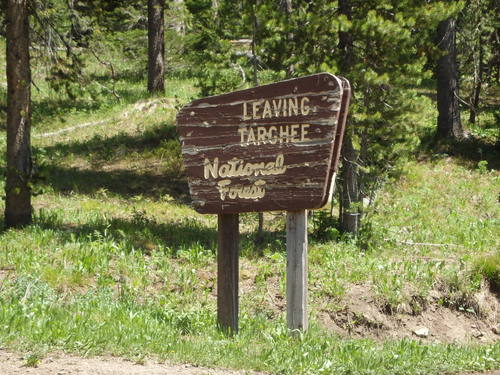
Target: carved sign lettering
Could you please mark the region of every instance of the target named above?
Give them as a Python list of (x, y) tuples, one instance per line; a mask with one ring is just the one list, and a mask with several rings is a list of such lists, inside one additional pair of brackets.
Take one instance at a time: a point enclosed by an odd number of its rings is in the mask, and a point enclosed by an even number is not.
[(276, 210), (294, 210), (318, 208), (325, 204), (328, 197), (330, 181), (336, 168), (341, 144), (350, 88), (347, 80), (325, 73), (310, 76), (196, 100), (181, 109), (177, 117), (178, 129), (182, 144), (182, 152), (194, 208), (201, 213), (229, 213)]

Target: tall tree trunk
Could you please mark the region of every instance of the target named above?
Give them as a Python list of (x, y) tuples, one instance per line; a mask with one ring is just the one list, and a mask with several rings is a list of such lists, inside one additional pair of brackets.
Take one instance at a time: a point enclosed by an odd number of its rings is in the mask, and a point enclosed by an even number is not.
[[(252, 52), (253, 84), (255, 86), (259, 86), (258, 71), (258, 62), (256, 53), (257, 49), (257, 36), (259, 25), (259, 21), (257, 15), (257, 10), (260, 4), (259, 0), (255, 0), (251, 5), (252, 13), (252, 42), (251, 46)], [(258, 212), (258, 226), (256, 240), (257, 243), (262, 243), (264, 238), (264, 216), (263, 212)]]
[[(288, 30), (286, 37), (286, 43), (288, 50), (290, 54), (289, 58), (293, 58), (294, 54), (293, 49), (294, 34), (293, 32), (294, 28), (292, 24), (292, 17), (293, 7), (292, 0), (285, 0), (285, 8), (286, 22)], [(286, 73), (286, 77), (289, 78), (293, 76), (295, 69), (294, 65), (291, 62), (287, 67)]]
[(164, 70), (165, 72), (164, 62), (164, 0), (148, 0), (148, 91), (151, 93), (163, 93), (165, 89), (164, 84)]
[(173, 4), (170, 6), (175, 9), (177, 17), (176, 18), (172, 20), (172, 27), (177, 33), (181, 35), (185, 35), (186, 28), (184, 16), (184, 0), (173, 0)]
[(81, 29), (75, 9), (75, 0), (67, 0), (67, 4), (69, 12), (69, 19), (71, 24), (70, 29), (70, 39), (76, 46), (81, 38)]
[(259, 5), (259, 1), (255, 0), (251, 5), (252, 15), (252, 41), (251, 45), (252, 59), (253, 83), (254, 87), (259, 85), (258, 74), (258, 64), (256, 52), (257, 50), (257, 34), (259, 25), (259, 21), (257, 17), (257, 9)]
[[(357, 234), (360, 224), (360, 212), (359, 208), (361, 199), (358, 186), (359, 187), (357, 163), (357, 154), (352, 143), (352, 130), (349, 125), (349, 120), (346, 124), (345, 135), (342, 148), (341, 156), (342, 164), (340, 174), (342, 181), (339, 191), (340, 197), (340, 226), (342, 231), (348, 233)], [(340, 63), (341, 74), (348, 73), (354, 61), (353, 38), (352, 34), (348, 32), (339, 31), (339, 52), (342, 57)], [(350, 21), (352, 18), (352, 5), (350, 0), (339, 0), (339, 13), (345, 15)]]
[[(338, 48), (341, 55), (340, 64), (341, 73), (345, 74), (352, 65), (354, 57), (353, 42), (353, 37), (350, 31), (339, 31), (339, 43)], [(339, 0), (339, 14), (346, 16), (348, 20), (352, 20), (352, 4), (349, 2), (352, 0)]]
[(472, 107), (470, 112), (469, 121), (471, 123), (475, 123), (476, 121), (477, 112), (479, 108), (480, 98), (480, 94), (482, 86), (483, 75), (484, 69), (484, 61), (483, 63), (484, 55), (484, 48), (483, 48), (481, 35), (480, 33), (478, 40), (478, 46), (477, 44), (478, 52), (478, 56), (477, 61), (474, 62), (474, 83), (473, 94)]
[(340, 191), (340, 228), (342, 232), (347, 233), (357, 234), (359, 230), (361, 210), (360, 211), (361, 198), (359, 190), (358, 171), (356, 160), (357, 160), (357, 153), (353, 147), (351, 135), (347, 133), (343, 143), (342, 154), (342, 168), (341, 173), (342, 183)]
[(459, 139), (463, 138), (464, 134), (460, 119), (458, 74), (455, 43), (456, 27), (456, 21), (452, 17), (440, 22), (437, 29), (437, 43), (439, 48), (443, 54), (439, 59), (437, 65), (437, 95), (438, 117), (438, 128), (437, 135), (441, 138), (446, 138)]
[(8, 0), (6, 17), (7, 23), (7, 82), (8, 86), (7, 101), (7, 156), (5, 222), (6, 227), (16, 227), (25, 225), (30, 223), (32, 219), (31, 195), (30, 182), (32, 166), (30, 143), (31, 114), (30, 101), (30, 89), (31, 81), (29, 51), (29, 32), (27, 0)]

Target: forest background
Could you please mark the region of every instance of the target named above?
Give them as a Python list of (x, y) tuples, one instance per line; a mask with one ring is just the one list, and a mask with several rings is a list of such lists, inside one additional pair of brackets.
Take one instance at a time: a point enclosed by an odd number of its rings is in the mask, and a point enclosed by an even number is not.
[[(9, 44), (9, 13), (9, 7), (25, 5), (27, 22), (19, 35), (29, 47), (31, 73), (22, 85), (27, 111), (18, 111), (20, 121), (14, 122), (6, 83), (1, 88), (7, 136), (26, 126), (21, 167), (8, 179), (15, 161), (5, 160), (6, 188), (5, 227), (24, 227), (2, 232), (0, 259), (2, 343), (17, 348), (37, 347), (27, 358), (58, 348), (140, 356), (155, 355), (170, 359), (288, 373), (370, 371), (393, 371), (394, 354), (401, 357), (399, 373), (437, 372), (450, 362), (442, 350), (451, 352), (456, 371), (498, 368), (498, 344), (488, 344), (497, 335), (499, 262), (498, 243), (498, 98), (499, 62), (498, 5), (492, 1), (212, 1), (51, 1), (2, 1), (2, 33)], [(176, 110), (190, 99), (324, 71), (348, 77), (354, 92), (342, 158), (336, 205), (311, 214), (312, 312), (317, 325), (297, 343), (282, 328), (283, 288), (283, 217), (279, 213), (242, 219), (244, 265), (248, 267), (248, 301), (243, 300), (243, 333), (237, 341), (228, 341), (212, 330), (215, 236), (214, 220), (191, 212), (174, 123)], [(431, 336), (415, 343), (417, 320), (401, 337), (397, 320), (424, 316), (436, 306), (482, 323), (460, 338), (461, 344), (446, 344), (451, 338), (435, 333), (440, 345), (430, 344)], [(203, 355), (204, 338), (220, 343), (218, 359)], [(247, 366), (237, 353), (248, 345), (248, 340), (261, 340), (255, 352), (246, 352)], [(358, 287), (367, 305), (357, 309), (350, 301)], [(345, 341), (339, 337), (375, 337), (383, 341)], [(305, 355), (308, 344), (329, 355)], [(277, 345), (283, 345), (295, 354), (278, 355)], [(9, 138), (3, 138), (3, 148), (9, 150)], [(462, 345), (475, 336), (473, 347)], [(88, 326), (101, 327), (90, 334)]]

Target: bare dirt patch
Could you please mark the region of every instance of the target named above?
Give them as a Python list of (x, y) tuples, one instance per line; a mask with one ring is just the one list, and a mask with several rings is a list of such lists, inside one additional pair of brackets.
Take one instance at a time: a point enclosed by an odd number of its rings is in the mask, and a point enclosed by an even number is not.
[[(341, 302), (330, 303), (326, 299), (318, 302), (321, 307), (316, 312), (316, 317), (320, 325), (344, 338), (371, 338), (378, 341), (393, 340), (408, 338), (427, 343), (487, 344), (500, 340), (500, 301), (497, 294), (484, 285), (480, 291), (468, 299), (469, 308), (442, 304), (447, 296), (446, 292), (433, 290), (425, 300), (415, 295), (415, 300), (407, 304), (402, 304), (393, 310), (381, 305), (379, 300), (372, 291), (372, 286), (368, 284), (352, 285), (347, 287)], [(271, 319), (286, 312), (286, 300), (280, 288), (278, 276), (271, 276), (266, 281), (266, 292), (258, 307), (268, 312)], [(245, 263), (242, 273), (240, 288), (242, 295), (255, 293), (256, 288), (255, 275), (258, 271)], [(215, 285), (216, 279), (214, 269), (207, 273), (212, 275), (210, 281)], [(216, 298), (215, 287), (212, 298)]]
[(60, 353), (51, 354), (42, 359), (36, 367), (26, 367), (26, 361), (21, 355), (6, 351), (0, 349), (0, 374), (5, 375), (239, 375), (250, 374), (259, 375), (254, 372), (231, 371), (222, 369), (215, 369), (203, 368), (190, 365), (178, 365), (160, 364), (149, 360), (139, 364), (119, 358), (111, 357), (82, 358)]
[(485, 288), (471, 299), (476, 308), (475, 312), (461, 311), (453, 307), (446, 307), (438, 303), (440, 299), (439, 293), (435, 292), (425, 304), (425, 308), (419, 312), (412, 311), (410, 307), (402, 307), (400, 311), (387, 312), (376, 303), (376, 299), (370, 292), (370, 288), (365, 285), (353, 285), (348, 290), (344, 299), (344, 308), (338, 311), (320, 310), (318, 318), (321, 324), (339, 335), (358, 338), (369, 337), (379, 340), (411, 338), (424, 342), (459, 343), (490, 343), (500, 340), (500, 303), (497, 296)]

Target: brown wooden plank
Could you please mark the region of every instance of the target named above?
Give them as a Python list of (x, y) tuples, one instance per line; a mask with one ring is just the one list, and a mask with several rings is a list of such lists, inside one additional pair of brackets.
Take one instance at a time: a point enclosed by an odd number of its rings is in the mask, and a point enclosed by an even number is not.
[(335, 181), (334, 181), (339, 164), (342, 145), (346, 125), (349, 105), (351, 96), (351, 89), (349, 81), (343, 77), (337, 77), (341, 80), (343, 89), (341, 104), (338, 122), (334, 144), (334, 146), (330, 168), (330, 174), (327, 181), (328, 185), (327, 190), (329, 193), (326, 195), (322, 205), (325, 205), (332, 197), (330, 196), (333, 192)]
[(323, 73), (197, 100), (184, 107), (178, 114), (177, 121), (182, 144), (182, 151), (194, 207), (200, 213), (234, 213), (239, 212), (320, 208), (326, 200), (334, 150), (334, 142), (337, 135), (337, 124), (343, 98), (342, 80), (330, 74)]
[(344, 134), (347, 120), (348, 110), (349, 105), (352, 93), (351, 92), (351, 87), (349, 81), (343, 77), (339, 77), (342, 82), (343, 90), (341, 106), (341, 110), (339, 116), (336, 138), (335, 139), (333, 155), (332, 174), (335, 173), (338, 167), (341, 151)]
[(238, 312), (239, 308), (238, 291), (239, 267), (239, 214), (220, 214), (218, 217), (218, 252), (217, 256), (218, 266), (217, 293), (217, 311), (218, 325), (220, 329), (232, 335), (238, 333)]

